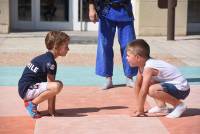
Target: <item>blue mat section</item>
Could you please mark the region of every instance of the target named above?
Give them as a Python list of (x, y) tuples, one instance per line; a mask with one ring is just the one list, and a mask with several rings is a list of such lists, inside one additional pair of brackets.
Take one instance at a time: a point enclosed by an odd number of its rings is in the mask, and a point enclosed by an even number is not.
[[(93, 67), (87, 67), (67, 66), (61, 66), (57, 68), (59, 69), (58, 70), (56, 79), (61, 80), (64, 84), (66, 86), (99, 86), (103, 84), (104, 82), (104, 78), (100, 77), (95, 75), (95, 68)], [(0, 86), (17, 86), (18, 81), (21, 76), (24, 67), (0, 67)], [(200, 84), (200, 68), (198, 67), (181, 67), (180, 70), (188, 80), (190, 83), (191, 84)], [(115, 84), (124, 84), (125, 82), (125, 78), (123, 74), (123, 69), (120, 67), (115, 67), (114, 71), (113, 82)]]

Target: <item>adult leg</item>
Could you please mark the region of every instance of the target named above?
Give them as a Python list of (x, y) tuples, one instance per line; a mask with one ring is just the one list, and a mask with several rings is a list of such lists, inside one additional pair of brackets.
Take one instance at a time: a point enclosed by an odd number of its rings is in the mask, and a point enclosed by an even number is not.
[(118, 33), (118, 42), (119, 40), (121, 54), (123, 66), (125, 77), (126, 75), (126, 85), (130, 87), (133, 87), (134, 85), (132, 78), (134, 76), (136, 76), (137, 72), (137, 67), (132, 68), (128, 63), (126, 57), (126, 47), (128, 44), (130, 42), (136, 39), (135, 35), (134, 26), (132, 21), (127, 21), (129, 22), (119, 22), (117, 23)]
[(113, 73), (113, 59), (114, 55), (113, 50), (113, 42), (116, 29), (116, 27), (115, 22), (112, 21), (105, 18), (103, 18), (99, 20), (98, 40), (97, 54), (96, 59), (96, 74), (105, 77), (112, 77)]
[(126, 22), (119, 22), (117, 23), (118, 33), (118, 39), (120, 46), (121, 53), (123, 66), (125, 76), (130, 77), (128, 78), (133, 78), (131, 77), (136, 76), (137, 72), (137, 67), (132, 68), (128, 63), (126, 57), (126, 47), (128, 44), (130, 42), (136, 39), (135, 34), (134, 26), (133, 21), (130, 21)]
[(114, 58), (113, 48), (114, 34), (115, 36), (116, 27), (115, 22), (112, 21), (105, 18), (103, 18), (99, 20), (99, 24), (98, 39), (97, 55), (96, 60), (96, 74), (101, 76), (106, 77), (106, 81), (103, 87), (102, 86), (103, 91), (104, 89), (108, 89), (112, 87), (113, 86), (112, 82), (113, 68), (113, 56)]

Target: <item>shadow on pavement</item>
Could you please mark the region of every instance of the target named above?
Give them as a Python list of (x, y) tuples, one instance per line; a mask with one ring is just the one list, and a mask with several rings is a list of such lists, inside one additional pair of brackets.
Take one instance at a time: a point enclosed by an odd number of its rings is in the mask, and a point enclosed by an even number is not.
[[(101, 110), (109, 110), (122, 109), (129, 108), (125, 106), (111, 106), (107, 107), (96, 107), (80, 108), (64, 109), (58, 109), (55, 111), (62, 114), (61, 117), (76, 117), (89, 116), (85, 113), (98, 112)], [(40, 111), (42, 116), (49, 116), (45, 113), (48, 113), (46, 109), (45, 111)]]
[(195, 116), (200, 115), (200, 109), (196, 108), (188, 108), (184, 113), (182, 117), (193, 116)]
[(117, 84), (112, 86), (114, 87), (112, 88), (122, 87), (126, 87), (126, 84)]

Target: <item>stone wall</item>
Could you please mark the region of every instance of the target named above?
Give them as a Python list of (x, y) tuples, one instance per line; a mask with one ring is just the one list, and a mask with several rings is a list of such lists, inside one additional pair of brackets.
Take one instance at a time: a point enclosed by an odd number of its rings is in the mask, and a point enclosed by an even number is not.
[[(167, 33), (167, 9), (162, 9), (158, 7), (158, 0), (135, 0), (134, 4), (135, 20), (136, 34), (139, 35), (159, 35), (166, 35)], [(187, 4), (188, 0), (178, 0), (178, 3), (176, 8), (175, 19), (175, 35), (186, 35), (187, 31)]]
[(1, 0), (0, 3), (0, 33), (8, 33), (9, 32), (10, 22), (9, 7), (9, 0)]

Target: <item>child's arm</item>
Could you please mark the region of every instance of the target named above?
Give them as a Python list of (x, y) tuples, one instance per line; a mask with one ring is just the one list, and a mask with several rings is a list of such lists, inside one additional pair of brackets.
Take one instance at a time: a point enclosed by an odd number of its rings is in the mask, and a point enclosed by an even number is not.
[(135, 116), (137, 116), (144, 115), (144, 106), (146, 98), (146, 97), (148, 93), (149, 88), (153, 74), (153, 70), (149, 68), (145, 68), (147, 69), (144, 69), (143, 74), (141, 88), (138, 95), (138, 103), (137, 112)]
[(47, 74), (47, 82), (54, 82), (55, 80), (55, 75), (49, 74)]
[[(53, 97), (49, 99), (48, 100), (48, 111), (50, 115), (54, 116), (55, 112), (55, 106), (56, 96)], [(47, 81), (50, 82), (54, 82), (55, 80), (55, 75), (47, 74)]]
[[(143, 80), (141, 72), (138, 70), (138, 71), (135, 83), (134, 92), (134, 97), (136, 101), (137, 102), (138, 102), (139, 93), (141, 88), (142, 82), (142, 78)], [(137, 104), (138, 104), (139, 103), (137, 103)]]

